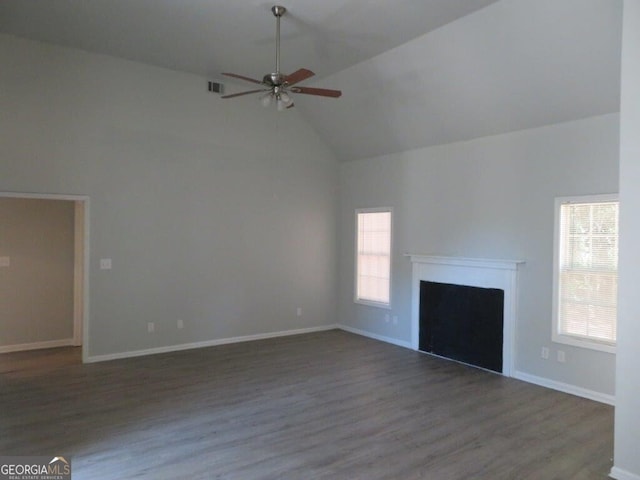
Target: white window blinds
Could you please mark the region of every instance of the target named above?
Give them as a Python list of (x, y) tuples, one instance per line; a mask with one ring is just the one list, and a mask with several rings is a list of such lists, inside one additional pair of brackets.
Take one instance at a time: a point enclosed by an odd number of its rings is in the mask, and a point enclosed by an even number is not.
[(356, 286), (356, 301), (386, 305), (390, 305), (390, 267), (391, 245), (391, 210), (381, 210), (379, 211), (357, 211), (357, 247)]
[(602, 201), (600, 202), (573, 202), (560, 204), (559, 219), (559, 228), (557, 296), (557, 334), (614, 345), (616, 340), (618, 267), (618, 201)]

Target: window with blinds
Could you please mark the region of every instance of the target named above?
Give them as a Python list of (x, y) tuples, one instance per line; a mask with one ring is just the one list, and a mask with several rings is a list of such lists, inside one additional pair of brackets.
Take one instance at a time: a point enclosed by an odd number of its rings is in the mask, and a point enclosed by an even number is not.
[(605, 346), (614, 347), (616, 340), (618, 268), (618, 202), (616, 197), (600, 195), (567, 199), (557, 199), (557, 215), (555, 295), (555, 318), (554, 341), (596, 348)]
[(356, 273), (355, 298), (356, 302), (388, 307), (390, 303), (391, 250), (392, 214), (391, 209), (368, 209), (356, 211), (356, 229), (357, 233), (356, 244)]

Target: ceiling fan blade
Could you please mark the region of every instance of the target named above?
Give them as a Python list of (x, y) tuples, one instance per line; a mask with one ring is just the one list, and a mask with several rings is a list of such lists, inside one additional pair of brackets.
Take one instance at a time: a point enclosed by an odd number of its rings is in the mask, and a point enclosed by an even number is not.
[(304, 94), (321, 96), (328, 97), (337, 98), (341, 96), (342, 92), (338, 90), (333, 90), (320, 88), (306, 87), (294, 87), (289, 90), (293, 93), (297, 93)]
[(263, 82), (259, 80), (254, 79), (244, 76), (232, 73), (222, 73), (222, 75), (239, 79), (253, 83), (259, 84), (263, 84)]
[(221, 96), (220, 98), (226, 99), (255, 93), (268, 91), (269, 90), (261, 89), (256, 89), (258, 90), (253, 90), (227, 95)]
[(302, 68), (285, 77), (285, 81), (287, 82), (289, 86), (293, 85), (309, 78), (315, 75), (315, 73), (307, 69)]

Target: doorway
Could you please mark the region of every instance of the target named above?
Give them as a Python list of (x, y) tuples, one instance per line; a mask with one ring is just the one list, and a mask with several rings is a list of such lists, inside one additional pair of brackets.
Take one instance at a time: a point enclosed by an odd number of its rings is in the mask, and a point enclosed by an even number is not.
[(6, 224), (0, 226), (0, 265), (0, 285), (4, 287), (1, 295), (6, 296), (5, 307), (0, 323), (0, 353), (23, 352), (63, 347), (75, 347), (82, 350), (82, 359), (86, 357), (88, 302), (88, 216), (89, 198), (85, 196), (56, 194), (0, 193), (0, 203)]

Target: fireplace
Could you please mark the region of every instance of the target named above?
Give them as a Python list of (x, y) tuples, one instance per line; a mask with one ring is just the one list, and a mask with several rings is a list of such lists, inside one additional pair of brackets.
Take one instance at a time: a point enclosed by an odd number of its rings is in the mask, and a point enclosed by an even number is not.
[[(423, 255), (409, 255), (413, 266), (412, 293), (412, 348), (471, 364), (510, 376), (514, 370), (514, 358), (518, 269), (523, 261), (480, 259)], [(436, 312), (436, 329), (429, 334), (421, 327), (421, 309), (424, 315), (430, 309)], [(485, 322), (489, 313), (483, 310), (485, 306), (489, 310), (501, 310), (501, 318), (490, 321), (484, 326), (473, 324), (474, 320), (478, 322)], [(479, 352), (479, 343), (487, 344), (493, 353), (485, 354)], [(436, 305), (425, 305), (420, 301), (429, 295)], [(428, 321), (423, 318), (423, 324)], [(453, 352), (457, 347), (458, 353)]]
[(499, 289), (476, 287), (427, 281), (420, 281), (419, 330), (419, 350), (448, 358), (496, 372), (502, 373), (503, 364), (503, 323), (504, 291)]

